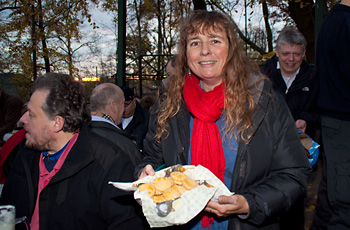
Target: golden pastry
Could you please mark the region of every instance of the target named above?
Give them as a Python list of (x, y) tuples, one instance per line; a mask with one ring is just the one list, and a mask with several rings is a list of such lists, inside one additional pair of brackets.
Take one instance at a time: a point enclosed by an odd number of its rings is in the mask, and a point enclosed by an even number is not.
[(181, 193), (179, 194), (183, 194), (186, 190), (187, 191), (185, 187), (183, 186), (177, 185), (172, 186), (171, 188), (175, 189)]
[(155, 195), (155, 189), (153, 185), (146, 183), (144, 184), (139, 185), (140, 192), (145, 191), (147, 191), (151, 198), (152, 197)]
[(170, 189), (165, 190), (163, 194), (163, 196), (165, 199), (166, 200), (171, 200), (177, 198), (181, 196), (181, 193), (177, 190), (173, 188), (168, 188)]
[(184, 180), (183, 185), (187, 190), (190, 190), (198, 186), (198, 183), (194, 180), (190, 178), (189, 179), (188, 177)]
[(155, 203), (161, 203), (166, 201), (164, 197), (161, 195), (156, 195), (158, 196), (153, 196), (152, 199)]
[(168, 177), (161, 177), (153, 180), (152, 184), (155, 188), (155, 195), (162, 195), (165, 190), (173, 186), (174, 183), (172, 179)]
[(183, 183), (183, 182), (187, 177), (184, 173), (180, 172), (172, 172), (170, 175), (170, 176), (173, 180), (176, 185), (182, 185)]

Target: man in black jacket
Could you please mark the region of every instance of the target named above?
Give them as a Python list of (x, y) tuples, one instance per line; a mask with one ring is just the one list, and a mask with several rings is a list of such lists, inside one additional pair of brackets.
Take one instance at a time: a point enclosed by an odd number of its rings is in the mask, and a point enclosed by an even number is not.
[(117, 85), (110, 83), (102, 83), (94, 88), (91, 94), (90, 100), (91, 118), (92, 120), (89, 126), (91, 131), (111, 141), (124, 151), (126, 153), (133, 164), (135, 166), (139, 164), (141, 160), (141, 153), (139, 149), (137, 144), (123, 131), (117, 126), (121, 123), (122, 117), (124, 110), (124, 95), (122, 90)]
[[(308, 134), (315, 139), (315, 134), (318, 124), (319, 116), (316, 110), (316, 101), (318, 87), (315, 75), (315, 70), (304, 60), (307, 42), (303, 35), (296, 29), (292, 27), (285, 27), (280, 33), (277, 39), (276, 46), (276, 56), (269, 60), (263, 68), (263, 73), (270, 78), (273, 84), (273, 88), (283, 96), (294, 119), (297, 129)], [(282, 216), (280, 222), (281, 229), (304, 230), (304, 202), (299, 202), (298, 204)]]
[(262, 70), (265, 75), (270, 78), (273, 83), (273, 88), (278, 92), (284, 96), (285, 100), (299, 130), (308, 134), (313, 138), (315, 137), (315, 133), (319, 125), (319, 115), (316, 108), (316, 103), (318, 88), (315, 71), (305, 60), (306, 40), (302, 34), (297, 29), (290, 27), (285, 27), (280, 33), (276, 42), (276, 55), (272, 59), (268, 60)]
[(24, 141), (20, 144), (20, 148), (4, 187), (0, 203), (15, 205), (17, 217), (27, 216), (32, 230), (56, 230), (69, 229), (73, 230), (118, 229), (143, 229), (143, 220), (137, 213), (137, 207), (132, 194), (119, 190), (108, 184), (109, 181), (133, 181), (133, 165), (120, 149), (111, 142), (95, 134), (89, 132), (85, 122), (90, 122), (90, 115), (87, 110), (83, 94), (83, 87), (71, 77), (65, 74), (49, 73), (37, 79), (34, 84), (34, 91), (28, 104), (28, 110), (20, 120), (27, 132)]
[(350, 144), (349, 140), (350, 132), (350, 39), (350, 0), (342, 0), (340, 4), (336, 5), (325, 19), (319, 32), (316, 53), (316, 62), (320, 88), (320, 94), (317, 103), (322, 113), (321, 124), (321, 131), (323, 140), (324, 154), (324, 160), (323, 177), (319, 186), (318, 197), (313, 224), (310, 229), (315, 230), (337, 230), (350, 229)]
[(122, 89), (124, 93), (125, 99), (125, 108), (122, 121), (121, 127), (125, 132), (133, 137), (141, 150), (143, 150), (143, 141), (145, 138), (148, 130), (149, 116), (150, 118), (149, 112), (145, 109), (141, 107), (134, 96), (134, 93), (132, 89), (126, 86), (123, 86)]

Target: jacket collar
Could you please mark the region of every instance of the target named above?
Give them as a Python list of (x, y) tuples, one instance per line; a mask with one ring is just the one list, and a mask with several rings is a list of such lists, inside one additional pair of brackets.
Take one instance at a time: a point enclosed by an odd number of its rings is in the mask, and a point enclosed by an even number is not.
[(78, 138), (76, 142), (69, 153), (66, 159), (59, 172), (54, 176), (50, 182), (51, 183), (58, 182), (56, 181), (62, 180), (75, 174), (78, 172), (93, 161), (93, 155), (91, 151), (92, 147), (90, 146), (90, 142), (88, 141), (89, 137), (87, 125), (85, 122), (80, 130)]
[(89, 128), (93, 128), (91, 129), (97, 128), (101, 128), (108, 129), (112, 131), (117, 132), (122, 135), (132, 140), (133, 140), (133, 136), (128, 134), (124, 131), (119, 128), (115, 127), (115, 126), (103, 121), (91, 121), (89, 125)]
[[(253, 136), (254, 134), (266, 115), (268, 106), (272, 99), (272, 85), (270, 81), (266, 79), (260, 82), (258, 89), (254, 98), (256, 102), (255, 108), (253, 112), (252, 119), (253, 123), (252, 124), (252, 129), (248, 130), (247, 131), (247, 132), (243, 134), (245, 138), (250, 137), (248, 136)], [(249, 144), (250, 140), (249, 138), (248, 143), (240, 143), (239, 147), (240, 146), (245, 146), (244, 149)], [(260, 87), (261, 91), (258, 91)], [(242, 142), (242, 140), (239, 141)]]

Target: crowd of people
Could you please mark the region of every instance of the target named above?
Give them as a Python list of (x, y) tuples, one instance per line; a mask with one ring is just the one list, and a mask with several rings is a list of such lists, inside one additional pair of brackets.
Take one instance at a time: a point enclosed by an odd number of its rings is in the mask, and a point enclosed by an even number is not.
[[(307, 181), (312, 170), (303, 146), (300, 141), (299, 133), (305, 133), (314, 138), (317, 130), (321, 131), (325, 162), (312, 229), (350, 229), (349, 172), (350, 148), (347, 138), (350, 128), (350, 78), (349, 71), (350, 55), (350, 0), (342, 0), (324, 21), (318, 39), (316, 69), (312, 68), (305, 60), (306, 40), (296, 28), (286, 27), (280, 33), (276, 42), (276, 55), (260, 67), (246, 56), (242, 48), (232, 19), (223, 13), (212, 11), (196, 11), (183, 20), (180, 27), (177, 53), (168, 65), (166, 78), (155, 101), (149, 98), (147, 103), (139, 103), (131, 88), (110, 83), (98, 84), (91, 93), (89, 109), (84, 97), (84, 86), (68, 75), (59, 73), (48, 73), (34, 80), (32, 96), (21, 115), (23, 103), (0, 91), (1, 106), (0, 129), (10, 133), (18, 121), (22, 123), (24, 128), (5, 143), (0, 150), (7, 151), (6, 155), (0, 151), (0, 180), (5, 184), (0, 197), (0, 204), (15, 205), (17, 217), (27, 217), (32, 230), (45, 229), (150, 229), (141, 207), (135, 200), (132, 193), (114, 188), (108, 181), (128, 182), (154, 175), (157, 168), (175, 165), (202, 165), (211, 171), (234, 194), (209, 201), (198, 215), (185, 224), (164, 228), (171, 229), (303, 229), (303, 201), (307, 194)], [(3, 164), (9, 154), (12, 158), (5, 174)], [(8, 110), (10, 102), (14, 105)]]

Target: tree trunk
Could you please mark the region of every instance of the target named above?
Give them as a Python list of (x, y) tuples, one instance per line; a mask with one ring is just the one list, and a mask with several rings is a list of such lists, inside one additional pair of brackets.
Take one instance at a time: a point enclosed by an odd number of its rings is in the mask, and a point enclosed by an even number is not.
[(68, 59), (69, 57), (68, 63), (69, 75), (72, 76), (73, 76), (73, 71), (74, 73), (73, 67), (74, 69), (73, 60), (73, 54), (71, 46), (71, 43), (70, 36), (68, 36), (67, 47)]
[(163, 54), (162, 44), (163, 44), (162, 24), (161, 11), (162, 11), (161, 4), (160, 0), (158, 0), (157, 18), (158, 22), (158, 48), (157, 48), (159, 56), (158, 55), (157, 68), (157, 78), (159, 78), (160, 80), (161, 76), (160, 72), (161, 70), (161, 66), (162, 66), (160, 54)]
[(37, 57), (36, 53), (37, 51), (37, 47), (36, 42), (37, 44), (36, 35), (36, 28), (35, 17), (34, 10), (35, 12), (34, 5), (32, 5), (32, 11), (33, 13), (31, 17), (31, 23), (32, 29), (31, 33), (32, 45), (32, 51), (33, 65), (32, 63), (33, 69), (33, 79), (34, 81), (37, 77), (37, 65), (36, 61)]
[(205, 0), (193, 0), (194, 10), (207, 10), (206, 8), (206, 4)]
[(39, 28), (42, 45), (43, 51), (43, 56), (45, 65), (45, 69), (47, 73), (50, 72), (50, 62), (49, 57), (46, 40), (45, 30), (43, 20), (43, 16), (41, 0), (38, 0), (39, 12)]
[(307, 60), (310, 64), (314, 63), (315, 49), (315, 16), (314, 5), (313, 0), (301, 0), (303, 1), (290, 0), (289, 3), (289, 7), (288, 7), (290, 14), (289, 12), (290, 17), (294, 20), (299, 31), (303, 34), (307, 41), (308, 42), (306, 50), (306, 56)]
[(264, 2), (263, 0), (262, 5), (263, 13), (265, 25), (266, 33), (267, 33), (268, 51), (269, 52), (273, 51), (273, 40), (271, 28), (269, 22), (269, 17), (268, 6), (265, 0)]

